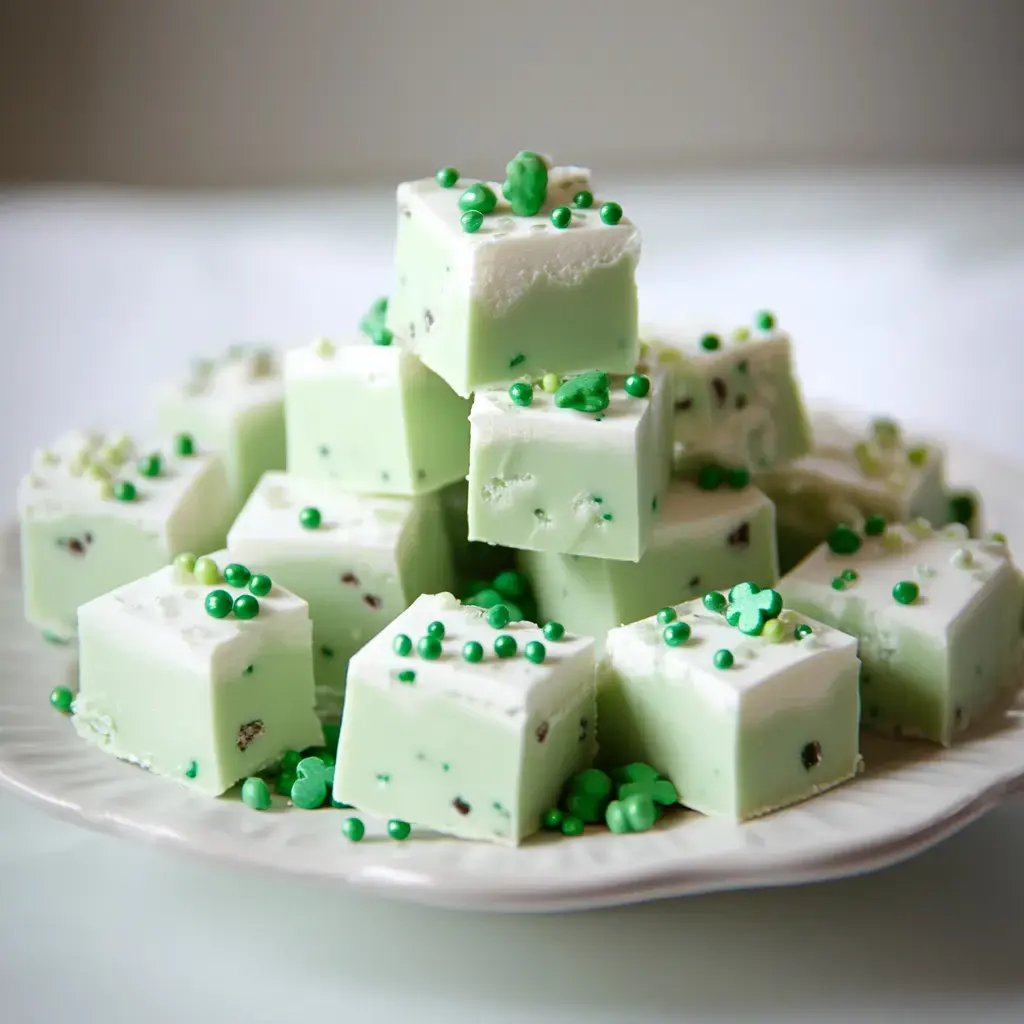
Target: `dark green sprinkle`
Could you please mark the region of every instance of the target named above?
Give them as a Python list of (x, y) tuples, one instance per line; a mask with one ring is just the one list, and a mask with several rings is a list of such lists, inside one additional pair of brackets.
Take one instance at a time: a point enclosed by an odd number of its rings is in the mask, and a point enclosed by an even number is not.
[(250, 582), (251, 574), (247, 567), (237, 563), (230, 563), (224, 568), (223, 575), (225, 582), (234, 587), (244, 587)]
[(484, 654), (484, 650), (481, 644), (476, 641), (469, 641), (464, 645), (462, 653), (464, 660), (470, 663), (479, 663), (483, 658)]
[(371, 334), (371, 337), (374, 345), (384, 347), (391, 346), (393, 339), (393, 332), (385, 325), (380, 324), (375, 326)]
[(254, 673), (255, 669), (255, 665), (249, 664), (245, 669), (243, 674), (250, 675)]
[(445, 628), (443, 623), (437, 620), (436, 620), (429, 623), (426, 628), (426, 635), (435, 638), (439, 640), (443, 640), (445, 636)]
[(283, 774), (295, 775), (298, 764), (302, 759), (302, 755), (299, 751), (289, 750), (282, 757), (280, 763), (280, 769)]
[(441, 188), (451, 188), (456, 184), (459, 178), (459, 173), (454, 167), (445, 167), (440, 169), (436, 172), (435, 179)]
[(59, 686), (52, 689), (49, 697), (51, 705), (59, 711), (66, 713), (70, 711), (73, 701), (73, 695), (69, 687)]
[(892, 593), (895, 600), (900, 604), (907, 605), (914, 603), (918, 599), (920, 592), (919, 587), (914, 581), (900, 581), (894, 587)]
[(230, 613), (233, 606), (233, 601), (231, 596), (226, 590), (218, 589), (210, 592), (205, 599), (205, 610), (212, 618), (222, 619), (227, 617)]
[(398, 673), (397, 677), (400, 682), (408, 684), (415, 682), (415, 671), (406, 669), (408, 670), (403, 670)]
[(442, 645), (440, 640), (434, 637), (428, 635), (420, 638), (417, 643), (417, 650), (420, 656), (426, 660), (436, 660), (441, 656), (442, 650)]
[(833, 553), (845, 555), (855, 554), (860, 548), (862, 543), (858, 534), (848, 526), (840, 524), (833, 528), (828, 535), (827, 542), (830, 549)]
[(137, 492), (133, 483), (129, 481), (120, 481), (115, 486), (113, 492), (114, 498), (119, 501), (126, 502), (130, 502), (135, 500), (137, 496)]
[(718, 335), (711, 333), (703, 335), (700, 339), (700, 346), (707, 351), (714, 351), (720, 348), (721, 341)]
[(856, 581), (858, 578), (858, 573), (852, 569), (844, 569), (840, 574), (843, 580), (848, 583)]
[(600, 208), (600, 218), (604, 224), (612, 226), (616, 225), (621, 221), (623, 214), (622, 208), (618, 203), (612, 202), (606, 202)]
[(477, 211), (467, 211), (461, 215), (460, 221), (462, 228), (465, 233), (474, 233), (479, 230), (483, 223), (483, 215)]
[(154, 453), (144, 457), (138, 462), (138, 470), (141, 475), (150, 478), (159, 476), (161, 469), (161, 459), (159, 455)]
[(250, 592), (257, 597), (264, 597), (269, 594), (273, 586), (271, 578), (267, 575), (263, 574), (255, 574), (250, 579), (248, 585)]
[(306, 529), (317, 529), (321, 525), (322, 519), (320, 511), (314, 507), (306, 507), (301, 510), (299, 514), (299, 522), (302, 527)]
[(509, 395), (514, 404), (523, 407), (527, 407), (531, 405), (534, 397), (534, 391), (532, 385), (526, 382), (518, 382), (511, 385), (509, 389)]
[(794, 627), (794, 636), (796, 640), (801, 640), (807, 636), (812, 634), (813, 630), (810, 626), (804, 623), (800, 623)]
[(407, 635), (403, 634), (399, 634), (394, 637), (392, 646), (395, 653), (400, 656), (406, 656), (410, 654), (413, 646), (411, 638)]
[(866, 536), (876, 537), (884, 534), (887, 525), (885, 517), (879, 514), (873, 514), (866, 517), (864, 525), (864, 532)]
[(977, 502), (975, 496), (967, 491), (950, 495), (948, 502), (948, 518), (951, 523), (959, 523), (969, 527), (974, 521), (977, 509)]
[(542, 826), (545, 830), (554, 831), (559, 831), (565, 816), (563, 811), (555, 806), (545, 811), (542, 817)]
[(248, 620), (256, 617), (259, 613), (260, 608), (258, 599), (250, 594), (243, 594), (235, 599), (233, 607), (235, 618), (242, 620)]
[(541, 664), (544, 660), (546, 656), (546, 649), (542, 643), (538, 641), (531, 641), (526, 644), (524, 648), (524, 655), (528, 661), (534, 664)]
[(496, 655), (500, 658), (508, 658), (514, 656), (517, 650), (517, 643), (514, 637), (507, 634), (502, 634), (497, 637), (494, 644), (494, 648)]
[(731, 651), (725, 649), (721, 649), (715, 652), (713, 659), (713, 663), (716, 668), (723, 670), (731, 668), (734, 663), (734, 657)]
[(723, 613), (728, 603), (724, 593), (713, 591), (706, 594), (703, 598), (703, 604), (706, 609), (715, 613)]
[(746, 469), (741, 467), (731, 469), (726, 471), (726, 480), (731, 488), (737, 490), (743, 489), (749, 485), (750, 481), (750, 472)]
[(673, 647), (684, 644), (690, 638), (691, 632), (691, 628), (686, 622), (678, 621), (667, 625), (663, 631), (663, 638), (666, 644)]
[(610, 400), (609, 393), (609, 374), (599, 371), (594, 371), (575, 376), (563, 382), (555, 393), (555, 407), (591, 413), (597, 413), (607, 408)]
[(624, 389), (629, 396), (636, 398), (644, 398), (650, 393), (650, 381), (647, 376), (638, 374), (628, 375), (625, 380), (624, 385)]
[(502, 629), (506, 627), (510, 620), (509, 610), (505, 604), (497, 604), (488, 611), (487, 618), (488, 624), (493, 628), (498, 629)]
[(717, 466), (710, 465), (702, 467), (698, 475), (698, 487), (702, 490), (709, 491), (716, 490), (720, 485), (722, 481), (722, 470)]
[(838, 576), (831, 579), (831, 589), (839, 591), (844, 590), (846, 586), (846, 582), (842, 577)]
[(198, 776), (198, 763), (193, 759), (184, 773), (187, 778), (194, 779)]
[(174, 441), (174, 449), (176, 454), (180, 457), (188, 457), (194, 455), (194, 442), (192, 436), (186, 433), (182, 433), (177, 435)]
[(354, 817), (348, 817), (342, 824), (341, 830), (343, 837), (352, 842), (360, 842), (363, 838), (365, 834), (365, 826), (361, 819)]
[(525, 362), (526, 358), (525, 354), (522, 353), (518, 353), (510, 360), (509, 365), (511, 370)]
[(482, 182), (471, 186), (464, 191), (458, 201), (459, 208), (464, 211), (474, 211), (484, 215), (493, 211), (497, 204), (497, 197), (491, 188)]
[(756, 324), (759, 329), (765, 331), (770, 331), (776, 326), (776, 318), (770, 311), (762, 311), (757, 314), (755, 320)]
[(388, 820), (387, 827), (387, 831), (390, 838), (397, 841), (403, 841), (407, 839), (411, 832), (411, 826), (407, 822), (396, 819)]
[(556, 621), (549, 621), (543, 627), (543, 635), (548, 641), (555, 642), (561, 640), (565, 633), (565, 627), (560, 623)]
[(673, 607), (667, 606), (659, 610), (656, 616), (657, 622), (661, 625), (667, 625), (675, 621), (677, 617), (677, 613)]
[(593, 194), (588, 190), (581, 190), (574, 195), (573, 200), (574, 206), (579, 209), (587, 209), (593, 206), (594, 199)]
[(584, 823), (581, 818), (571, 815), (567, 815), (561, 823), (561, 831), (564, 836), (575, 837), (582, 835), (584, 831)]
[(523, 598), (528, 592), (529, 585), (526, 578), (521, 572), (514, 570), (507, 570), (498, 574), (493, 580), (493, 589), (503, 596), (512, 599)]
[(570, 226), (572, 218), (572, 211), (567, 207), (564, 206), (554, 207), (550, 215), (551, 222), (556, 229), (565, 229)]

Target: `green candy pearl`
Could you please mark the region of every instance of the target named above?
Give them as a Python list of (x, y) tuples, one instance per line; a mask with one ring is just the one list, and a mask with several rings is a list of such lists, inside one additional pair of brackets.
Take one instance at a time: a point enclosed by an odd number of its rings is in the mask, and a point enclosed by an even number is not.
[(576, 837), (582, 835), (584, 831), (584, 823), (581, 818), (573, 815), (568, 815), (563, 818), (560, 828), (563, 835), (570, 837)]
[(846, 587), (846, 581), (841, 577), (837, 576), (837, 577), (832, 578), (830, 585), (833, 590), (840, 591), (844, 590)]
[(674, 608), (668, 606), (659, 610), (656, 616), (657, 622), (661, 625), (667, 625), (673, 622), (677, 619), (677, 614)]
[(699, 489), (707, 491), (716, 490), (720, 485), (722, 481), (722, 472), (719, 467), (711, 465), (712, 466), (705, 466), (699, 471), (697, 483)]
[(548, 372), (544, 375), (541, 381), (542, 390), (546, 393), (553, 394), (558, 391), (562, 381), (561, 377), (557, 374)]
[(233, 601), (231, 595), (225, 590), (218, 589), (210, 592), (206, 597), (204, 604), (207, 614), (216, 619), (222, 619), (227, 617), (231, 612), (233, 605)]
[(721, 342), (718, 335), (709, 333), (702, 336), (699, 343), (701, 347), (707, 351), (714, 351), (720, 348)]
[(509, 389), (509, 395), (514, 404), (523, 407), (527, 407), (532, 404), (534, 393), (532, 385), (525, 382), (518, 382), (511, 385)]
[(628, 376), (624, 383), (624, 389), (629, 396), (636, 398), (644, 398), (650, 393), (650, 379), (644, 375), (633, 374)]
[(193, 455), (195, 450), (194, 441), (191, 435), (184, 433), (177, 435), (174, 440), (174, 449), (176, 454), (180, 457), (189, 457)]
[(396, 819), (388, 820), (387, 827), (387, 831), (390, 838), (397, 841), (404, 841), (410, 836), (411, 830), (410, 823)]
[(524, 655), (528, 661), (534, 664), (540, 664), (545, 660), (546, 654), (546, 649), (542, 643), (538, 641), (531, 641), (526, 644), (524, 648)]
[(314, 507), (306, 507), (301, 510), (299, 514), (299, 525), (306, 529), (317, 529), (321, 525), (322, 519), (320, 511)]
[(845, 555), (855, 554), (861, 547), (861, 539), (855, 531), (846, 525), (838, 525), (830, 531), (827, 540), (828, 546), (833, 553)]
[(216, 563), (213, 559), (206, 557), (200, 557), (196, 562), (193, 570), (196, 580), (201, 584), (207, 586), (212, 586), (220, 581), (220, 572)]
[(399, 634), (395, 636), (392, 644), (393, 650), (396, 654), (403, 657), (407, 656), (411, 653), (413, 646), (412, 639), (407, 635), (403, 634)]
[(464, 646), (462, 652), (463, 659), (467, 662), (472, 663), (478, 663), (483, 660), (484, 652), (483, 646), (478, 641), (468, 641)]
[(236, 587), (243, 587), (247, 585), (251, 577), (250, 571), (244, 566), (237, 563), (229, 563), (224, 570), (224, 580), (230, 585)]
[(763, 331), (770, 331), (776, 326), (776, 318), (770, 311), (761, 311), (756, 315), (755, 322), (758, 328)]
[(748, 470), (744, 468), (737, 468), (726, 471), (726, 479), (728, 484), (732, 489), (741, 490), (748, 486), (750, 482), (750, 474)]
[(257, 811), (264, 811), (271, 807), (272, 801), (269, 789), (264, 779), (256, 776), (245, 779), (241, 789), (241, 798), (244, 804)]
[(717, 650), (713, 657), (713, 663), (715, 667), (721, 670), (725, 670), (731, 668), (734, 663), (734, 657), (731, 651), (724, 649)]
[(493, 628), (498, 629), (502, 629), (506, 627), (510, 620), (510, 614), (506, 604), (497, 604), (488, 610), (487, 619), (488, 624)]
[(362, 820), (356, 817), (348, 817), (342, 824), (341, 830), (343, 837), (352, 842), (359, 842), (364, 838), (365, 832), (365, 826)]
[(483, 223), (483, 215), (477, 211), (468, 211), (463, 213), (460, 219), (461, 227), (465, 233), (474, 233), (479, 230)]
[(892, 594), (895, 600), (902, 605), (908, 605), (914, 603), (918, 598), (920, 594), (919, 586), (914, 581), (900, 581), (893, 587)]
[(189, 574), (193, 573), (197, 560), (194, 554), (188, 552), (178, 553), (174, 560), (174, 563), (176, 567)]
[(131, 502), (136, 499), (137, 493), (135, 485), (129, 481), (120, 481), (113, 487), (113, 496), (116, 500), (124, 502)]
[(493, 211), (497, 204), (497, 197), (492, 189), (487, 184), (479, 183), (469, 187), (463, 192), (458, 201), (459, 208), (464, 211), (474, 211), (484, 215)]
[(807, 636), (811, 635), (813, 631), (811, 626), (810, 626), (805, 623), (799, 623), (794, 629), (794, 636), (797, 640), (801, 640)]
[(68, 687), (58, 686), (51, 690), (49, 697), (51, 706), (62, 713), (66, 713), (70, 712), (73, 701), (73, 693)]
[(682, 645), (690, 638), (691, 632), (691, 628), (687, 623), (679, 621), (680, 622), (674, 622), (666, 626), (663, 632), (663, 638), (666, 644), (673, 647)]
[(602, 205), (599, 212), (600, 218), (604, 224), (611, 226), (617, 225), (622, 220), (623, 212), (621, 207), (618, 203), (612, 202), (607, 202)]
[(554, 831), (559, 831), (565, 816), (563, 811), (556, 806), (545, 811), (542, 817), (542, 826), (545, 830)]
[(233, 607), (234, 614), (237, 619), (244, 620), (249, 620), (258, 616), (260, 608), (258, 599), (250, 594), (243, 594), (235, 599)]
[(428, 635), (420, 638), (417, 642), (417, 651), (420, 657), (426, 660), (437, 660), (442, 655), (442, 645), (440, 640), (434, 637)]
[(723, 613), (728, 603), (724, 594), (716, 591), (712, 591), (705, 595), (703, 599), (703, 606), (709, 611), (716, 613)]
[(593, 194), (588, 190), (581, 190), (574, 195), (573, 200), (574, 206), (579, 209), (587, 209), (593, 206), (594, 198)]
[(556, 229), (565, 229), (570, 226), (572, 218), (571, 210), (568, 207), (560, 206), (553, 209), (550, 216), (551, 222)]
[(459, 179), (459, 173), (454, 167), (445, 167), (438, 170), (435, 175), (435, 179), (439, 186), (446, 189), (454, 186)]
[(159, 455), (154, 453), (142, 458), (139, 462), (137, 467), (140, 475), (151, 478), (159, 476), (161, 469), (161, 459)]
[(494, 648), (496, 655), (500, 658), (508, 658), (514, 656), (517, 650), (517, 643), (514, 637), (507, 634), (502, 634), (495, 639)]
[(264, 597), (269, 594), (273, 586), (271, 578), (267, 575), (263, 574), (257, 574), (252, 576), (248, 583), (249, 591), (257, 597)]
[(435, 638), (440, 641), (444, 639), (445, 635), (445, 628), (442, 622), (435, 620), (428, 624), (425, 631), (427, 636)]
[(621, 801), (624, 814), (634, 832), (643, 832), (649, 830), (657, 823), (659, 815), (658, 809), (651, 797), (643, 792), (630, 795)]
[(529, 582), (522, 573), (515, 570), (506, 570), (496, 576), (493, 582), (493, 588), (499, 592), (502, 596), (511, 599), (518, 599), (526, 595), (529, 589)]
[(561, 640), (565, 633), (565, 627), (560, 623), (556, 621), (549, 621), (543, 627), (543, 635), (548, 641), (555, 642)]
[(864, 524), (864, 532), (866, 536), (876, 537), (884, 534), (887, 524), (884, 516), (877, 514), (873, 514), (866, 517)]

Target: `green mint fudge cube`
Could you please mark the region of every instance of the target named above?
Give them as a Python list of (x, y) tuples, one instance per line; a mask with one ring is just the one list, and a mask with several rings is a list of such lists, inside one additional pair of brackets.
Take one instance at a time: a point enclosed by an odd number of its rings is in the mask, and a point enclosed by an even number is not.
[(753, 486), (704, 490), (691, 483), (675, 480), (667, 491), (646, 552), (637, 563), (544, 552), (520, 552), (520, 564), (532, 583), (542, 618), (559, 621), (572, 631), (595, 636), (600, 648), (609, 629), (655, 614), (659, 609), (701, 595), (711, 589), (728, 588), (740, 580), (750, 580), (763, 587), (773, 586), (778, 576), (773, 503)]
[[(184, 565), (171, 565), (90, 601), (80, 608), (79, 689), (73, 705), (73, 722), (78, 734), (104, 751), (211, 796), (220, 795), (240, 780), (273, 765), (285, 752), (321, 745), (322, 733), (315, 711), (310, 619), (306, 603), (272, 580), (269, 590), (255, 585), (259, 597), (222, 577), (213, 583), (210, 562), (222, 573), (231, 563), (223, 550), (199, 561), (193, 573)], [(256, 564), (243, 567), (255, 576), (263, 569)]]
[(406, 496), (432, 492), (467, 475), (469, 442), (468, 402), (454, 393), (448, 385), (412, 353), (393, 345), (377, 345), (360, 340), (337, 346), (323, 338), (312, 345), (290, 350), (286, 355), (285, 374), (288, 470), (298, 475), (332, 480), (349, 491)]
[(934, 533), (924, 521), (883, 529), (873, 519), (867, 537), (847, 527), (835, 528), (829, 539), (778, 584), (787, 604), (859, 638), (862, 664), (862, 723), (873, 729), (927, 739), (948, 747), (956, 735), (986, 710), (1001, 690), (1016, 682), (1021, 614), (1021, 582), (1003, 541), (969, 540), (966, 527), (956, 524)]
[(674, 436), (681, 449), (683, 463), (709, 457), (730, 466), (762, 470), (806, 454), (811, 448), (810, 428), (793, 367), (790, 336), (777, 328), (771, 314), (760, 314), (758, 326), (719, 333), (650, 329), (643, 332), (642, 358), (651, 366), (660, 366), (672, 376), (674, 398)]
[(946, 523), (950, 511), (945, 479), (944, 454), (937, 446), (916, 440), (906, 440), (893, 420), (876, 420), (866, 433), (858, 433), (831, 417), (819, 416), (814, 419), (815, 447), (811, 454), (756, 476), (756, 483), (776, 502), (781, 568), (785, 573), (824, 541), (835, 524), (844, 523), (860, 530), (867, 516), (880, 515), (890, 522), (907, 522), (921, 518), (937, 527)]
[(188, 379), (164, 387), (157, 397), (157, 424), (166, 436), (185, 435), (199, 448), (220, 454), (225, 463), (232, 500), (233, 513), (237, 513), (264, 472), (285, 467), (285, 432), (280, 355), (272, 350), (233, 345), (222, 358), (195, 360)]
[[(596, 366), (612, 372), (630, 372), (638, 358), (636, 268), (640, 252), (640, 233), (614, 203), (612, 214), (602, 212), (606, 197), (594, 198), (590, 193), (589, 172), (581, 168), (549, 168), (544, 201), (532, 216), (515, 213), (500, 184), (462, 178), (454, 188), (444, 188), (433, 178), (401, 184), (397, 192), (398, 217), (395, 289), (387, 311), (389, 329), (462, 395), (526, 375), (579, 372)], [(460, 209), (460, 196), (487, 188), (496, 205), (482, 218)], [(591, 199), (587, 207), (574, 204), (574, 196), (584, 193)], [(562, 228), (555, 225), (560, 216), (567, 217)], [(476, 231), (465, 227), (479, 222)]]
[(224, 465), (219, 456), (203, 454), (195, 447), (183, 455), (179, 444), (148, 445), (123, 434), (106, 436), (96, 432), (80, 431), (62, 435), (50, 448), (38, 451), (18, 490), (25, 616), (54, 639), (69, 640), (74, 636), (78, 605), (168, 564), (178, 553), (207, 551), (222, 546), (234, 512)]
[[(682, 804), (702, 813), (738, 821), (752, 818), (811, 797), (852, 777), (860, 768), (857, 639), (781, 606), (777, 593), (746, 584), (681, 604), (656, 616), (610, 631), (597, 673), (601, 760), (610, 765), (643, 761), (674, 781)], [(779, 616), (766, 620), (768, 610)]]
[[(646, 550), (669, 479), (671, 456), (671, 395), (664, 375), (655, 373), (642, 379), (650, 385), (641, 396), (628, 393), (625, 378), (593, 373), (569, 379), (554, 393), (522, 381), (511, 388), (477, 391), (470, 416), (469, 539), (521, 549), (638, 561)], [(529, 405), (517, 388), (531, 388)], [(573, 391), (577, 386), (585, 390), (597, 382), (594, 394)]]
[(318, 709), (324, 720), (336, 720), (341, 709), (348, 659), (420, 595), (449, 589), (453, 584), (452, 562), (438, 496), (402, 497), (356, 495), (342, 490), (331, 481), (304, 478), (273, 471), (262, 478), (228, 534), (227, 547), (232, 560), (247, 565), (258, 564), (265, 573), (308, 603), (313, 625), (313, 647)]
[(493, 627), (484, 609), (461, 605), (451, 594), (424, 595), (351, 659), (338, 749), (334, 799), (385, 818), (407, 821), (462, 838), (516, 844), (540, 828), (542, 812), (555, 805), (566, 778), (591, 764), (595, 749), (594, 640), (565, 633), (559, 640), (548, 640), (541, 629), (525, 621)]

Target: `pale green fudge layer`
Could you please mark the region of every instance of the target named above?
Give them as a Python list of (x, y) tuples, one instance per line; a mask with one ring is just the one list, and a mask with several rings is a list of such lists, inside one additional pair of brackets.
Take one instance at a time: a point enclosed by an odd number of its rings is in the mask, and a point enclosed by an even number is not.
[[(450, 594), (424, 595), (351, 659), (334, 784), (334, 798), (381, 817), (400, 819), (463, 838), (515, 844), (539, 829), (543, 812), (556, 804), (565, 779), (591, 764), (595, 748), (594, 641), (566, 634), (558, 641), (547, 641), (539, 628), (524, 621), (493, 629), (484, 610), (461, 605)], [(432, 660), (417, 654), (418, 642), (435, 621), (444, 625), (440, 656)], [(515, 639), (516, 652), (507, 658), (496, 655), (495, 643), (500, 635)], [(482, 660), (468, 660), (463, 653), (467, 642), (481, 645)], [(531, 643), (543, 644), (543, 661), (530, 661)], [(399, 654), (403, 635), (414, 644), (409, 655)]]
[(288, 470), (294, 474), (330, 480), (353, 492), (398, 495), (412, 495), (432, 492), (467, 475), (469, 443), (468, 402), (454, 393), (443, 380), (415, 356), (395, 346), (376, 346), (361, 338), (337, 347), (325, 340), (287, 352), (285, 370)]
[(472, 410), (469, 491), (469, 538), (521, 549), (638, 561), (646, 549), (669, 481), (671, 442), (671, 402), (665, 376), (652, 373), (650, 391), (644, 398), (633, 397), (624, 390), (623, 377), (612, 378), (608, 407), (594, 414), (556, 406), (555, 396), (535, 387), (530, 406), (517, 405), (506, 388), (477, 392)]
[(285, 430), (280, 356), (271, 350), (234, 346), (222, 358), (197, 360), (188, 379), (165, 386), (157, 397), (157, 420), (160, 430), (169, 437), (182, 432), (189, 434), (199, 448), (220, 454), (225, 462), (234, 515), (240, 509), (264, 472), (285, 467)]
[[(205, 609), (206, 596), (219, 588), (237, 598), (249, 591), (223, 583), (205, 585), (177, 566), (170, 566), (91, 601), (80, 609), (79, 691), (73, 706), (75, 727), (81, 736), (105, 751), (214, 797), (240, 780), (274, 763), (288, 750), (300, 750), (322, 743), (322, 733), (315, 713), (310, 622), (306, 603), (275, 583), (268, 594), (258, 598), (259, 613), (253, 618), (212, 618)], [(224, 551), (211, 556), (222, 571), (229, 562)]]
[[(476, 232), (463, 231), (459, 196), (478, 179), (460, 179), (453, 188), (443, 188), (432, 178), (399, 185), (395, 289), (388, 308), (388, 325), (403, 342), (462, 395), (525, 375), (579, 372), (597, 367), (610, 372), (629, 372), (638, 357), (636, 269), (640, 251), (639, 232), (625, 216), (615, 225), (603, 223), (598, 211), (605, 198), (597, 197), (589, 209), (573, 208), (573, 195), (589, 188), (589, 172), (581, 168), (551, 168), (545, 204), (536, 216), (515, 216), (498, 183), (490, 183), (498, 203)], [(571, 224), (562, 230), (553, 225), (550, 212), (561, 205), (572, 209)]]
[(730, 466), (761, 470), (805, 455), (811, 448), (810, 428), (793, 367), (790, 336), (776, 327), (770, 314), (762, 314), (763, 326), (720, 333), (646, 328), (643, 333), (642, 358), (651, 366), (660, 366), (671, 374), (674, 390), (674, 437), (680, 448), (681, 468), (709, 459)]
[[(602, 763), (613, 765), (643, 760), (674, 781), (685, 805), (706, 814), (742, 821), (808, 798), (853, 776), (859, 768), (857, 640), (792, 611), (780, 615), (782, 639), (745, 635), (698, 600), (675, 606), (676, 615), (691, 631), (686, 642), (674, 647), (665, 641), (665, 626), (654, 617), (610, 631), (598, 672), (599, 740)], [(715, 667), (717, 651), (728, 651), (734, 660), (730, 668)]]
[(177, 444), (149, 446), (124, 435), (109, 436), (83, 431), (63, 435), (50, 448), (38, 451), (18, 490), (25, 618), (56, 639), (74, 638), (77, 608), (83, 603), (169, 563), (177, 553), (213, 550), (223, 545), (234, 512), (222, 459), (208, 455), (179, 456)]
[(705, 490), (679, 480), (670, 485), (645, 554), (637, 563), (542, 552), (521, 552), (520, 564), (532, 582), (542, 619), (559, 621), (572, 631), (595, 636), (600, 649), (609, 630), (654, 614), (659, 608), (746, 580), (770, 588), (777, 578), (774, 506), (757, 488)]
[(782, 572), (787, 572), (824, 540), (834, 525), (843, 523), (860, 529), (867, 515), (881, 515), (891, 522), (909, 522), (921, 517), (937, 527), (946, 523), (949, 513), (942, 451), (934, 445), (904, 439), (897, 425), (889, 420), (876, 420), (867, 434), (858, 434), (829, 416), (819, 416), (814, 419), (815, 449), (810, 455), (756, 476), (756, 482), (776, 502)]
[[(325, 720), (337, 720), (342, 704), (348, 659), (421, 594), (449, 590), (455, 579), (440, 505), (436, 496), (407, 497), (360, 496), (346, 492), (330, 481), (312, 480), (285, 473), (269, 473), (264, 476), (229, 532), (227, 544), (231, 559), (246, 565), (255, 564), (285, 587), (307, 601), (313, 622), (314, 656), (318, 711)], [(321, 516), (315, 529), (303, 525), (299, 514), (310, 507)]]
[(869, 727), (950, 745), (956, 734), (985, 711), (1000, 690), (1017, 682), (1021, 593), (1019, 577), (1002, 542), (968, 540), (966, 528), (958, 524), (934, 533), (923, 523), (909, 527), (889, 527), (881, 537), (863, 537), (848, 530), (832, 536), (832, 544), (845, 554), (823, 545), (778, 584), (787, 603), (859, 638), (863, 665), (862, 692), (863, 722)]

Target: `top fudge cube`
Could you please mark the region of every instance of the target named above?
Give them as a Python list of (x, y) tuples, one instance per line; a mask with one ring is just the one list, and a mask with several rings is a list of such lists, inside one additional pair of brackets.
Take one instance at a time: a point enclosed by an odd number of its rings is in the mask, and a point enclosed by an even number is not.
[[(590, 195), (589, 172), (581, 168), (550, 168), (545, 201), (536, 216), (515, 216), (500, 184), (460, 178), (453, 187), (443, 188), (433, 177), (399, 185), (395, 291), (388, 307), (388, 326), (461, 396), (482, 387), (547, 372), (568, 373), (598, 368), (612, 372), (627, 372), (635, 366), (638, 354), (635, 271), (640, 251), (639, 232), (627, 218), (601, 217), (602, 197), (591, 197), (591, 206), (573, 205), (576, 194)], [(498, 202), (475, 232), (464, 230), (459, 198), (471, 186), (488, 186)], [(555, 227), (551, 214), (559, 206), (572, 212), (565, 228)]]
[(234, 345), (221, 358), (195, 360), (188, 379), (162, 387), (157, 398), (157, 422), (161, 433), (170, 436), (181, 433), (188, 434), (197, 446), (221, 455), (225, 463), (234, 513), (240, 509), (264, 472), (285, 467), (285, 435), (281, 359), (274, 350)]
[(373, 345), (363, 337), (337, 347), (325, 339), (286, 353), (285, 372), (288, 470), (295, 475), (335, 480), (341, 487), (357, 493), (409, 496), (435, 491), (467, 475), (469, 446), (468, 401), (456, 395), (448, 385), (414, 355), (396, 346)]
[(735, 467), (760, 470), (802, 456), (811, 449), (810, 428), (793, 369), (789, 334), (777, 329), (773, 315), (762, 312), (754, 329), (742, 327), (726, 334), (652, 330), (644, 332), (642, 356), (650, 366), (660, 365), (671, 374), (674, 389), (675, 439), (682, 447), (684, 458), (710, 458)]

